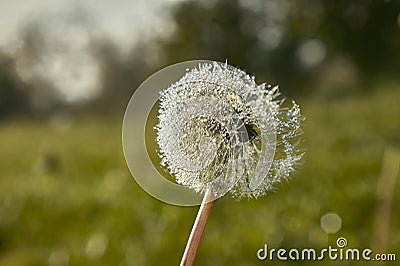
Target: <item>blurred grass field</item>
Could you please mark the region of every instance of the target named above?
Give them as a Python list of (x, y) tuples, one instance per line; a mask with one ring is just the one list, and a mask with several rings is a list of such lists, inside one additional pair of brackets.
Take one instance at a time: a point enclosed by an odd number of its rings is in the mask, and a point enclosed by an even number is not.
[[(177, 265), (179, 261), (197, 211), (196, 207), (176, 207), (159, 202), (142, 191), (131, 176), (125, 164), (121, 143), (122, 115), (108, 117), (76, 116), (64, 114), (47, 119), (10, 119), (0, 124), (0, 265)], [(316, 96), (297, 100), (306, 119), (304, 123), (305, 157), (295, 176), (278, 187), (277, 191), (261, 199), (237, 202), (227, 197), (218, 200), (212, 210), (197, 256), (196, 265), (232, 265), (281, 264), (276, 261), (257, 261), (256, 252), (266, 244), (274, 248), (322, 248), (335, 244), (337, 237), (345, 236), (351, 247), (367, 248), (371, 246), (377, 200), (376, 193), (378, 179), (381, 175), (383, 154), (389, 149), (394, 151), (391, 161), (398, 164), (400, 160), (400, 91), (397, 86), (385, 86), (368, 93), (327, 100)], [(391, 213), (391, 224), (387, 251), (396, 253), (400, 261), (400, 182), (396, 183)], [(328, 212), (338, 213), (342, 221), (342, 227), (337, 233), (328, 235), (320, 226), (321, 217)], [(340, 262), (320, 261), (314, 265), (346, 265)], [(309, 262), (295, 262), (299, 265), (305, 265)]]

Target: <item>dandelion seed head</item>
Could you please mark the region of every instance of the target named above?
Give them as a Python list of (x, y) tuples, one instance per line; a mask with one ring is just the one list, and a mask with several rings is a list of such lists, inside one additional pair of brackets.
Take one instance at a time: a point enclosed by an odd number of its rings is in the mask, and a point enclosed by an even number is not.
[(291, 108), (283, 108), (278, 86), (272, 86), (265, 84), (256, 84), (255, 77), (225, 63), (212, 62), (214, 63), (202, 63), (196, 68), (187, 70), (183, 77), (160, 93), (160, 105), (156, 130), (162, 165), (176, 178), (176, 182), (201, 193), (209, 188), (217, 198), (229, 191), (233, 197), (237, 198), (262, 196), (273, 189), (275, 184), (289, 177), (294, 170), (294, 166), (301, 158), (301, 154), (296, 144), (301, 133), (300, 124), (302, 119), (299, 106), (293, 102)]

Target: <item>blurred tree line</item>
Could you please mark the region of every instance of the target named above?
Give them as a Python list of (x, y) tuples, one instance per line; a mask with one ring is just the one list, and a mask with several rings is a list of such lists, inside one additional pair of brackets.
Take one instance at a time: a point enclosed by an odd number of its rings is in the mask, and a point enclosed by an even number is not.
[[(45, 79), (37, 78), (23, 80), (17, 72), (20, 53), (14, 55), (0, 54), (0, 115), (47, 113), (60, 108), (102, 112), (122, 112), (136, 87), (150, 75), (165, 66), (185, 60), (202, 59), (225, 61), (255, 75), (258, 82), (279, 83), (286, 93), (303, 95), (318, 94), (328, 97), (334, 97), (362, 92), (371, 89), (376, 79), (398, 80), (400, 68), (400, 1), (367, 0), (337, 1), (307, 0), (288, 1), (284, 0), (208, 0), (206, 1), (183, 1), (171, 7), (173, 32), (167, 39), (155, 36), (151, 39), (137, 43), (127, 55), (120, 56), (118, 45), (108, 38), (95, 38), (90, 41), (90, 52), (99, 65), (101, 93), (92, 99), (79, 104), (64, 102), (54, 91), (53, 85)], [(26, 44), (23, 53), (30, 55), (30, 60), (36, 60), (39, 49), (45, 49), (40, 23), (27, 26), (21, 33), (21, 41)], [(38, 92), (45, 95), (46, 103), (36, 101)]]

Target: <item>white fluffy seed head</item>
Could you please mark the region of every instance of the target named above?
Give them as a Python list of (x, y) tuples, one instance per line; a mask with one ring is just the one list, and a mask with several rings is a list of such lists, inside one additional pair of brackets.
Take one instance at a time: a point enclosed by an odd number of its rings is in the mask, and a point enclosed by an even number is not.
[(301, 117), (299, 106), (293, 102), (292, 107), (282, 108), (283, 99), (277, 99), (279, 92), (278, 86), (273, 87), (262, 84), (257, 86), (255, 78), (238, 69), (222, 63), (201, 63), (198, 68), (187, 70), (186, 74), (178, 81), (162, 91), (160, 97), (159, 122), (156, 127), (162, 165), (175, 177), (178, 183), (201, 193), (210, 188), (216, 197), (222, 196), (229, 191), (235, 198), (258, 197), (273, 189), (274, 185), (283, 179), (287, 179), (294, 170), (294, 165), (301, 159), (302, 155), (296, 145), (299, 141)]

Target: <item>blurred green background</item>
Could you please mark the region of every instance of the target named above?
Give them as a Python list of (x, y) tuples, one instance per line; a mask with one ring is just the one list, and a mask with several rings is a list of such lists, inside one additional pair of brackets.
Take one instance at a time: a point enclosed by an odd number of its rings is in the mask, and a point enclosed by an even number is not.
[[(400, 258), (400, 190), (399, 173), (400, 151), (400, 1), (367, 0), (363, 1), (282, 0), (132, 1), (20, 1), (5, 0), (0, 3), (0, 187), (0, 265), (178, 265), (197, 211), (196, 207), (176, 207), (159, 202), (141, 190), (130, 175), (124, 160), (121, 142), (121, 129), (124, 110), (136, 87), (155, 71), (179, 61), (198, 59), (225, 61), (255, 75), (258, 83), (280, 84), (281, 92), (299, 103), (306, 120), (303, 125), (306, 154), (302, 164), (291, 180), (278, 186), (276, 191), (261, 199), (237, 202), (227, 197), (218, 200), (213, 207), (197, 256), (196, 265), (268, 265), (284, 264), (277, 261), (259, 261), (255, 253), (266, 244), (271, 248), (324, 248), (335, 244), (338, 237), (346, 237), (350, 247), (369, 248), (376, 252), (396, 253), (397, 261), (386, 265), (397, 265)], [(370, 262), (344, 262), (326, 260), (312, 263), (316, 265), (370, 265)], [(306, 265), (311, 262), (303, 261), (294, 264)]]

